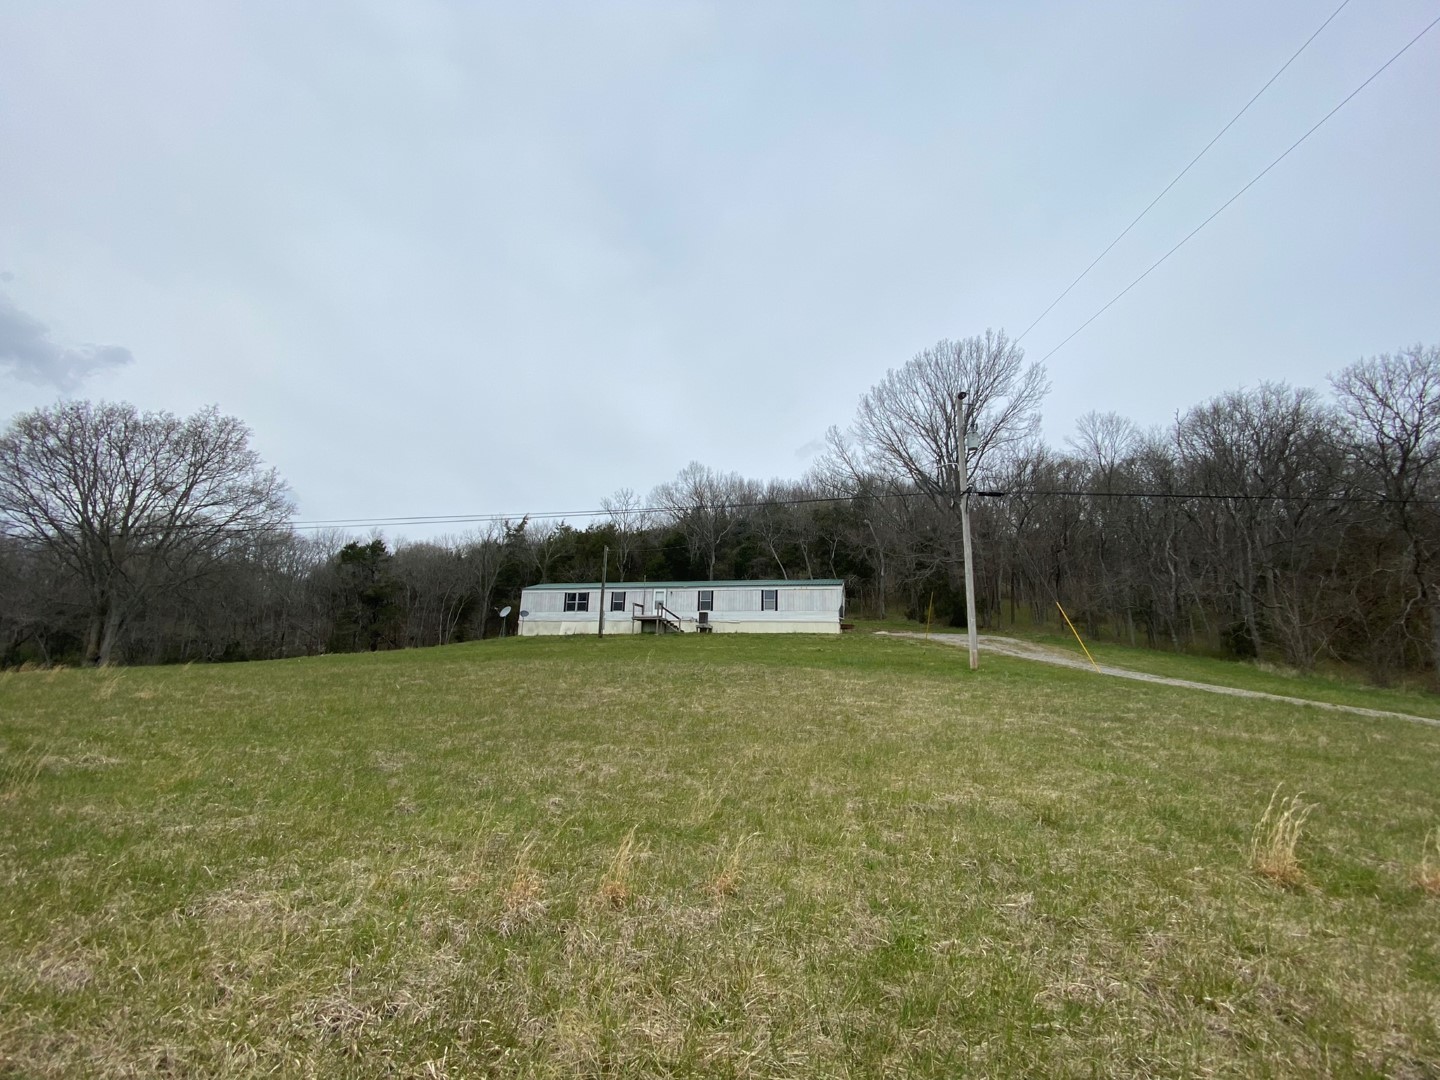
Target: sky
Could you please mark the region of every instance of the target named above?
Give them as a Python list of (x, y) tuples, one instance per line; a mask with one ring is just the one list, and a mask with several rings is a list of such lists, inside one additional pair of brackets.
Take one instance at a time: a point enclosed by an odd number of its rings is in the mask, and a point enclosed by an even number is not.
[[(1018, 336), (1337, 8), (1339, 0), (1209, 0), (1203, 3), (582, 2), (176, 3), (7, 0), (0, 7), (0, 420), (68, 398), (119, 400), (185, 415), (212, 403), (251, 426), (254, 448), (288, 480), (302, 521), (586, 509), (624, 486), (644, 494), (692, 460), (760, 479), (802, 475), (831, 425), (848, 425), (861, 394), (935, 341), (1001, 329)], [(1162, 266), (1044, 362), (1052, 384), (1043, 434), (1057, 446), (1092, 409), (1156, 425), (1215, 395), (1268, 380), (1315, 387), (1354, 360), (1440, 337), (1440, 39), (1438, 26)], [(1434, 0), (1353, 0), (1177, 186), (1021, 343), (1038, 361), (1303, 134), (1440, 13)]]

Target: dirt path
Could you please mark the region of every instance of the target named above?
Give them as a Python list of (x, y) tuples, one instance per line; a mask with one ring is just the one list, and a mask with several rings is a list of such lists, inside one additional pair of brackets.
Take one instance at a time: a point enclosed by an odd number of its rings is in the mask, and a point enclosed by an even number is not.
[[(1415, 715), (1326, 702), (1161, 676), (1100, 664), (1099, 673), (1109, 676), (1238, 697), (1268, 700), (1376, 718), (1396, 718), (1440, 728), (1440, 720)], [(1059, 649), (1007, 637), (981, 634), (979, 640), (982, 651), (1088, 671), (1094, 670), (1088, 661)], [(880, 635), (916, 640), (926, 640), (960, 648), (967, 647), (967, 638), (960, 634), (925, 635), (920, 633), (877, 631)]]

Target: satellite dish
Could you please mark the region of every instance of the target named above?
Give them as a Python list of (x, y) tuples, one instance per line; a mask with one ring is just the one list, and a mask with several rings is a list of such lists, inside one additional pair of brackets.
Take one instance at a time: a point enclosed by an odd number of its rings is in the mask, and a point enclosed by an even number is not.
[(500, 610), (499, 614), (501, 618), (508, 617), (512, 610), (511, 606), (508, 605)]
[(529, 617), (529, 612), (523, 609), (518, 613), (522, 618)]

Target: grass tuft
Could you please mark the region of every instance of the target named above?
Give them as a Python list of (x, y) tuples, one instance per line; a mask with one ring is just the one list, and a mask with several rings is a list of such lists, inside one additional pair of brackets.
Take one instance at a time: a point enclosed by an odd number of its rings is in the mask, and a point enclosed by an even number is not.
[(33, 748), (11, 757), (0, 758), (0, 801), (9, 801), (17, 798), (32, 788), (47, 763), (49, 755), (36, 752)]
[(636, 854), (635, 847), (635, 827), (632, 827), (617, 850), (599, 884), (596, 896), (602, 905), (617, 910), (625, 908), (632, 898), (631, 875)]
[(510, 879), (501, 896), (501, 911), (497, 926), (499, 933), (505, 937), (516, 935), (539, 921), (543, 916), (547, 907), (544, 880), (531, 862), (534, 839), (526, 841), (517, 855)]
[(1440, 830), (1431, 830), (1424, 839), (1421, 862), (1417, 871), (1417, 882), (1423, 891), (1432, 896), (1440, 896)]
[(1284, 799), (1279, 796), (1282, 785), (1277, 785), (1264, 814), (1256, 826), (1252, 838), (1250, 866), (1256, 873), (1285, 888), (1297, 888), (1305, 883), (1306, 876), (1297, 856), (1297, 849), (1304, 824), (1316, 806), (1301, 803), (1301, 792)]
[(744, 875), (743, 850), (751, 836), (744, 836), (738, 840), (725, 861), (707, 884), (706, 891), (717, 901), (733, 896), (738, 891)]
[(107, 673), (96, 690), (96, 696), (97, 700), (107, 701), (111, 700), (125, 679), (125, 672), (117, 669), (107, 669)]

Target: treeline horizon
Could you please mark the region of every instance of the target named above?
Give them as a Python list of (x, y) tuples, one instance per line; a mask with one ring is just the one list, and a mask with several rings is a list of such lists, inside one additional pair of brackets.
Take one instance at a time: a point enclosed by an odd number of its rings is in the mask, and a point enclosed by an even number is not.
[[(166, 418), (121, 406), (77, 404), (17, 417), (0, 448), (0, 664), (246, 660), (444, 644), (496, 635), (527, 584), (611, 580), (844, 579), (849, 614), (964, 623), (957, 447), (968, 441), (977, 618), (981, 630), (1057, 624), (1059, 602), (1087, 635), (1140, 645), (1274, 660), (1305, 671), (1330, 661), (1358, 666), (1378, 681), (1440, 669), (1440, 348), (1418, 346), (1357, 362), (1331, 378), (1327, 391), (1265, 382), (1194, 405), (1163, 427), (1141, 429), (1118, 414), (1088, 414), (1060, 448), (1038, 436), (1046, 376), (1001, 332), (926, 349), (868, 391), (848, 428), (832, 428), (822, 458), (800, 479), (759, 481), (694, 462), (644, 496), (624, 489), (600, 501), (606, 516), (585, 526), (528, 518), (490, 522), (459, 535), (419, 541), (292, 528), (283, 483), (249, 450), (243, 425), (210, 411), (165, 429), (203, 443), (205, 425), (232, 424), (229, 454), (242, 458), (226, 492), (245, 503), (243, 520), (216, 501), (187, 526), (206, 543), (163, 540), (154, 519), (129, 520), (126, 546), (102, 574), (78, 524), (70, 547), (52, 533), (65, 527), (33, 511), (44, 454), (142, 427)], [(962, 423), (955, 399), (963, 389), (969, 411)]]

